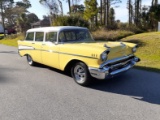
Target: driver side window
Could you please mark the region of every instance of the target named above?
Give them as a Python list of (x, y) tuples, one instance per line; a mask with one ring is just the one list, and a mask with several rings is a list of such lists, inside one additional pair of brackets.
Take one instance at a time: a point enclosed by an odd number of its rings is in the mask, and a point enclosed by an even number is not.
[(57, 40), (57, 32), (50, 32), (46, 33), (46, 43), (47, 41), (52, 42), (56, 42)]

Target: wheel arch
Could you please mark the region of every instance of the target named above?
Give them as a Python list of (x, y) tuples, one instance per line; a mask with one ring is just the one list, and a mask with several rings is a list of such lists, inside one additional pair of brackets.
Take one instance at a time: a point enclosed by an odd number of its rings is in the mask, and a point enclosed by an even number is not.
[(24, 55), (24, 56), (31, 55), (27, 53), (25, 54)]
[(74, 59), (70, 61), (69, 61), (65, 67), (64, 70), (66, 72), (71, 70), (72, 66), (76, 64), (77, 62), (81, 62), (85, 64), (86, 66), (88, 65), (84, 62), (80, 60)]

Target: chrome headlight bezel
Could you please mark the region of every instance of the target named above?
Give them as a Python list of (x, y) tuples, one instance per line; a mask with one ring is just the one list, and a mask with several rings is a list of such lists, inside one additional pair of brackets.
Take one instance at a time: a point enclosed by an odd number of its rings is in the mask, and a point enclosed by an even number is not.
[(108, 56), (106, 52), (104, 52), (99, 56), (102, 58), (100, 58), (103, 62), (107, 60)]
[(135, 53), (137, 51), (137, 47), (135, 46), (136, 47), (132, 48), (132, 52)]

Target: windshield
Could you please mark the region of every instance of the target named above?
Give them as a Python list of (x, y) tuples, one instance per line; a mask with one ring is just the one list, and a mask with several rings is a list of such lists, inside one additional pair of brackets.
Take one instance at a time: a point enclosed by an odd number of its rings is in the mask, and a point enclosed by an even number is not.
[(59, 33), (59, 42), (64, 42), (62, 43), (69, 42), (94, 42), (94, 41), (89, 32), (87, 29), (67, 29), (69, 30), (64, 30)]

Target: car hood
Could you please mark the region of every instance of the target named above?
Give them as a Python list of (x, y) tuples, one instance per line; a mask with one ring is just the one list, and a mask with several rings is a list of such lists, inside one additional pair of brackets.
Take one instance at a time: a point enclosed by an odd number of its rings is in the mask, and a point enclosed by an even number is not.
[(131, 43), (113, 42), (96, 42), (94, 43), (75, 43), (65, 44), (61, 44), (60, 51), (64, 53), (80, 55), (91, 57), (100, 58), (100, 56), (105, 50), (110, 49), (110, 51), (108, 55), (108, 59), (113, 59), (118, 57), (125, 56), (131, 54), (132, 54), (132, 48), (136, 45)]

